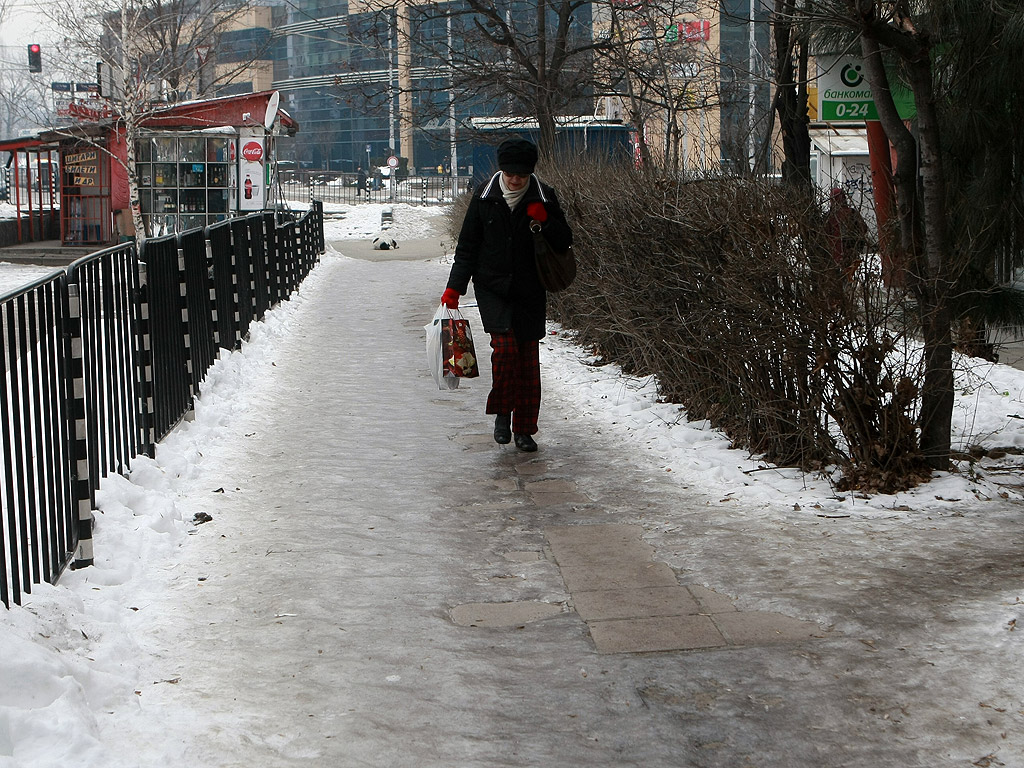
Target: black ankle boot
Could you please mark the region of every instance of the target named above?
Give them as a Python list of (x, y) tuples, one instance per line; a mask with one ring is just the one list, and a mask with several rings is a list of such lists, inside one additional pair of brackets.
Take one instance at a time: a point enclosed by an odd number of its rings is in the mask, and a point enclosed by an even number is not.
[(538, 450), (538, 447), (532, 436), (524, 434), (515, 434), (515, 445), (520, 451), (527, 452), (533, 452)]
[(495, 417), (494, 432), (494, 439), (497, 444), (506, 444), (510, 443), (512, 439), (511, 424), (511, 414), (499, 414)]

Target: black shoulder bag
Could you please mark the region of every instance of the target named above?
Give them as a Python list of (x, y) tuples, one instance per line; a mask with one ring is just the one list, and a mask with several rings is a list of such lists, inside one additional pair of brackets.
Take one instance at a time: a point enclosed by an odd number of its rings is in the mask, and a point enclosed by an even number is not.
[(531, 219), (530, 228), (534, 238), (536, 268), (541, 283), (546, 290), (552, 292), (561, 292), (571, 285), (575, 278), (577, 270), (575, 258), (571, 246), (564, 252), (558, 252), (551, 247), (541, 230), (541, 222)]

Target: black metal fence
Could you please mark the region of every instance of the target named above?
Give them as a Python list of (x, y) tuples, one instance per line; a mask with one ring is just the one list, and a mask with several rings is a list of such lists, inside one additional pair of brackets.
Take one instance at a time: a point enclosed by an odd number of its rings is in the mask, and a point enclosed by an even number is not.
[(450, 203), (459, 195), (472, 189), (472, 176), (453, 177), (442, 175), (426, 175), (392, 179), (371, 176), (363, 185), (359, 185), (356, 174), (328, 174), (321, 172), (291, 172), (286, 180), (280, 182), (281, 194), (286, 201), (306, 201), (314, 198), (331, 203), (354, 204), (365, 202), (381, 203), (442, 204)]
[(324, 248), (322, 204), (314, 202), (309, 212), (297, 220), (280, 223), (271, 212), (232, 219), (207, 228), (145, 241), (139, 252), (132, 243), (101, 251), (0, 298), (0, 353), (6, 376), (0, 387), (0, 444), (6, 464), (0, 487), (0, 599), (6, 607), (20, 603), (33, 584), (56, 581), (65, 568), (92, 564), (92, 521), (98, 482), (107, 474), (126, 471), (135, 455), (152, 455), (156, 444), (192, 409), (200, 384), (221, 348), (235, 349), (270, 307), (287, 298), (315, 266)]

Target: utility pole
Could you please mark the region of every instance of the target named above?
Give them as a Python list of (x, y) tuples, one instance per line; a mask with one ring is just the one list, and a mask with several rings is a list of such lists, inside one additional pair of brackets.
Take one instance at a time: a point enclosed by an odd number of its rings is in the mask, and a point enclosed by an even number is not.
[(412, 119), (413, 113), (411, 63), (411, 25), (408, 8), (405, 2), (400, 2), (397, 8), (398, 42), (397, 58), (400, 94), (399, 117), (401, 150), (403, 155), (408, 158), (409, 171), (414, 172), (415, 166)]
[(748, 39), (749, 47), (748, 72), (749, 83), (748, 132), (748, 163), (751, 171), (754, 171), (756, 154), (755, 139), (755, 109), (756, 87), (754, 75), (756, 60), (756, 38), (755, 9), (757, 0), (750, 0), (749, 5)]
[(448, 49), (449, 55), (449, 76), (450, 76), (448, 93), (449, 107), (449, 124), (450, 164), (452, 191), (453, 200), (458, 194), (458, 164), (456, 134), (456, 117), (454, 83), (454, 58), (452, 24), (450, 9), (447, 18)]

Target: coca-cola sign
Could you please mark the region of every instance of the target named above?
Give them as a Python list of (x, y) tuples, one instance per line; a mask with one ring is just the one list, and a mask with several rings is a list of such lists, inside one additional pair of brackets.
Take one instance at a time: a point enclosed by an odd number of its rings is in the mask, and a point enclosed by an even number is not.
[(250, 141), (243, 145), (241, 154), (244, 159), (251, 162), (258, 162), (262, 160), (264, 151), (261, 143), (257, 141)]

